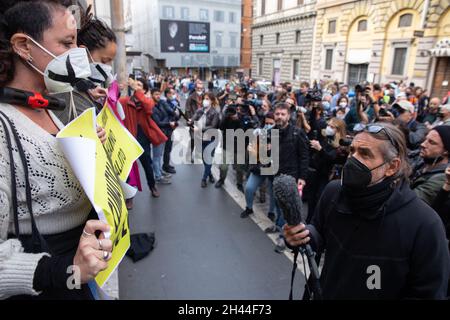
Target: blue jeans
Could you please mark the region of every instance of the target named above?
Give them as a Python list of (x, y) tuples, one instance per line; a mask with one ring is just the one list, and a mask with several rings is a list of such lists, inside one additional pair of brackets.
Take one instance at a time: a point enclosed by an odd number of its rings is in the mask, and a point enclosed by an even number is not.
[(144, 151), (139, 160), (141, 163), (144, 170), (149, 188), (152, 189), (155, 187), (155, 181), (154, 174), (152, 166), (151, 149), (151, 145), (150, 141), (143, 131), (139, 125), (138, 127), (137, 140), (142, 147)]
[(162, 175), (162, 165), (164, 149), (165, 143), (163, 143), (157, 146), (153, 146), (153, 168), (155, 176), (156, 181), (157, 180), (161, 179)]
[(215, 152), (215, 148), (213, 149), (212, 149), (211, 153), (206, 155), (204, 154), (205, 150), (210, 144), (214, 143), (214, 139), (210, 141), (202, 141), (202, 155), (204, 166), (204, 171), (203, 175), (202, 180), (207, 180), (207, 179), (211, 174), (212, 165)]
[(272, 188), (272, 181), (266, 176), (259, 175), (251, 173), (246, 183), (245, 189), (245, 193), (246, 203), (247, 208), (252, 209), (253, 207), (254, 197), (257, 190), (263, 183), (268, 178), (268, 189), (270, 200), (270, 205), (269, 212), (275, 212), (276, 205)]

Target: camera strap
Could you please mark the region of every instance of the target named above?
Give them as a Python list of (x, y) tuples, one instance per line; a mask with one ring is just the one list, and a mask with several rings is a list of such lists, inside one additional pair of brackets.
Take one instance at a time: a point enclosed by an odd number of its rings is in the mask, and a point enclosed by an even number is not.
[(28, 253), (34, 253), (49, 252), (50, 254), (49, 248), (45, 240), (40, 233), (37, 227), (34, 217), (32, 205), (31, 186), (30, 187), (28, 166), (24, 150), (16, 129), (7, 115), (0, 110), (0, 122), (3, 126), (5, 131), (5, 136), (7, 144), (10, 161), (11, 185), (12, 204), (14, 219), (15, 235), (23, 244), (23, 238), (20, 234), (19, 224), (18, 201), (17, 192), (16, 171), (14, 163), (12, 139), (7, 123), (11, 129), (23, 167), (25, 178), (25, 190), (27, 207), (30, 215), (32, 235), (32, 243)]

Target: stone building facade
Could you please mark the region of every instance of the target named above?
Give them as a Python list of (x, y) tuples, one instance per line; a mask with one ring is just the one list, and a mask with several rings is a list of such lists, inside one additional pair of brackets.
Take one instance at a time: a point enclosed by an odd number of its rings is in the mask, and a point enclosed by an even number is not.
[(259, 80), (263, 80), (276, 83), (289, 81), (298, 86), (301, 80), (310, 80), (311, 63), (314, 35), (315, 15), (315, 0), (253, 0), (253, 5), (252, 50), (252, 77)]

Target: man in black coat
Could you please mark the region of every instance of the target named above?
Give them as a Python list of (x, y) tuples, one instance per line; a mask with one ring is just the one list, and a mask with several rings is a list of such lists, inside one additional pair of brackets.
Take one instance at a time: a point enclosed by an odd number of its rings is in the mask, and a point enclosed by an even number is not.
[(445, 299), (450, 271), (450, 259), (443, 225), (438, 215), (410, 189), (407, 179), (410, 169), (406, 156), (407, 150), (404, 136), (399, 129), (389, 124), (378, 123), (369, 126), (354, 138), (351, 148), (351, 155), (344, 167), (342, 181), (333, 181), (326, 188), (316, 209), (312, 223), (306, 227), (302, 224), (295, 226), (284, 225), (284, 234), (287, 242), (292, 248), (309, 242), (316, 252), (325, 252), (325, 259), (321, 277), (322, 292), (325, 299)]

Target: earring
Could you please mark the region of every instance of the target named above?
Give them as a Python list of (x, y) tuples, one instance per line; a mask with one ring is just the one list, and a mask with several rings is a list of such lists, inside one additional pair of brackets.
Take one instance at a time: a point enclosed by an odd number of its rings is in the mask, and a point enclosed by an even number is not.
[(33, 62), (33, 57), (32, 59), (31, 55), (29, 55), (27, 60), (29, 61), (27, 62)]

